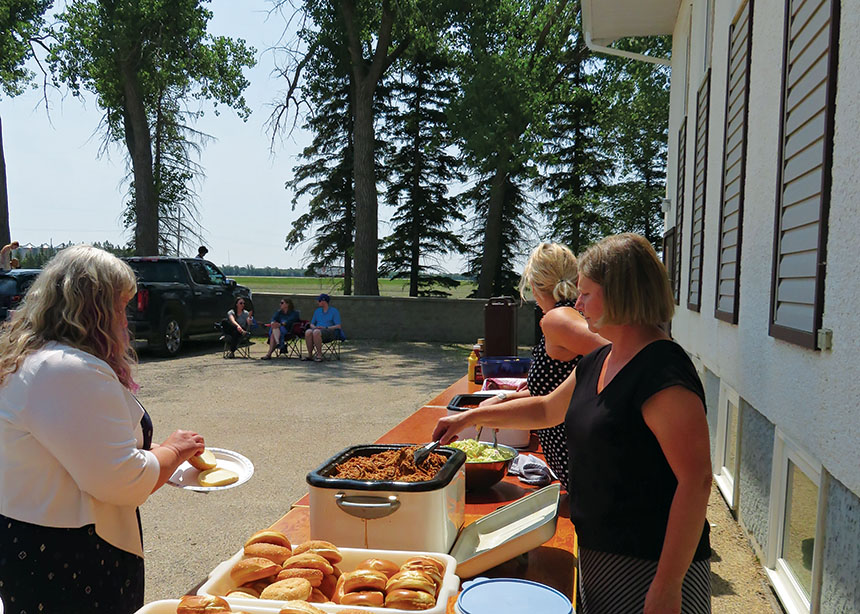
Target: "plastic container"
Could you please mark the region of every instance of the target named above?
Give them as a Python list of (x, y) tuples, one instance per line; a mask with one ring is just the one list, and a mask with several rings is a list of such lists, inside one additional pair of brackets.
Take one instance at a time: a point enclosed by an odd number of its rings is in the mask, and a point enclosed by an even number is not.
[(493, 377), (526, 377), (532, 362), (531, 357), (521, 357), (510, 355), (512, 356), (489, 356), (479, 359), (479, 363), (484, 377), (488, 378)]
[(548, 586), (527, 580), (511, 578), (477, 578), (464, 584), (464, 589), (459, 595), (455, 605), (455, 613), (460, 614), (520, 614), (526, 612), (538, 612), (542, 614), (572, 614), (574, 610), (570, 599), (559, 591)]

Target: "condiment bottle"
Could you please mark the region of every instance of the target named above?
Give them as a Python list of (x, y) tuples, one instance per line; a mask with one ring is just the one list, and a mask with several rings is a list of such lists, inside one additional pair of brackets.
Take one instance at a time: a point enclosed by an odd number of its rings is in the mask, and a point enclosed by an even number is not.
[(476, 369), (478, 366), (478, 353), (475, 349), (476, 345), (468, 358), (468, 381), (474, 383), (475, 383)]
[(474, 371), (474, 377), (473, 382), (477, 384), (483, 384), (484, 378), (482, 372), (482, 367), (479, 361), (481, 354), (481, 346), (477, 344), (473, 346), (473, 353), (476, 357), (476, 363)]

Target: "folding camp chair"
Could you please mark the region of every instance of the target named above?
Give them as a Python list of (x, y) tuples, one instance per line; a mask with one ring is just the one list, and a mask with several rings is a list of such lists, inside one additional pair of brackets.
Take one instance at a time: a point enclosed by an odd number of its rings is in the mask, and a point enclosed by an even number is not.
[(340, 360), (340, 354), (342, 345), (344, 341), (343, 339), (336, 338), (327, 342), (323, 340), (321, 349), (323, 359), (326, 358)]
[[(250, 346), (254, 344), (250, 339), (250, 333), (246, 332), (240, 340), (234, 353), (234, 357), (250, 359)], [(218, 339), (223, 342), (223, 346), (222, 355), (225, 359), (230, 357), (230, 337), (225, 333)], [(215, 328), (224, 333), (227, 319), (215, 323)]]

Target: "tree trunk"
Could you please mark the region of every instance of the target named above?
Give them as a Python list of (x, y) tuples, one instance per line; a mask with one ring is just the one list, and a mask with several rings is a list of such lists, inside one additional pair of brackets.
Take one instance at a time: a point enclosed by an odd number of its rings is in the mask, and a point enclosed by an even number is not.
[(477, 297), (482, 298), (488, 298), (492, 296), (501, 259), (502, 253), (501, 237), (504, 206), (504, 189), (507, 176), (507, 161), (499, 159), (492, 179), (488, 206), (480, 276), (478, 280)]
[(378, 202), (375, 175), (373, 113), (372, 106), (375, 83), (366, 78), (356, 84), (354, 136), (355, 243), (354, 258), (354, 272), (355, 294), (378, 296)]
[(2, 119), (0, 119), (0, 246), (5, 246), (11, 242), (11, 236), (9, 222), (7, 182), (6, 170), (2, 136)]
[(125, 139), (132, 163), (135, 189), (136, 214), (135, 239), (135, 255), (159, 255), (158, 228), (158, 210), (153, 175), (153, 163), (150, 132), (145, 109), (140, 93), (136, 73), (132, 67), (125, 64), (122, 68), (123, 90), (123, 109), (125, 129)]

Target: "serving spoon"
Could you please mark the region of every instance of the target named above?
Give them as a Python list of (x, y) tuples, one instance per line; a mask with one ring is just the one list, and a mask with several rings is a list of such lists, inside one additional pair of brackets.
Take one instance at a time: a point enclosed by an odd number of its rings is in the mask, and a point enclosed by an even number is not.
[(419, 465), (427, 459), (433, 450), (441, 444), (441, 440), (437, 440), (427, 444), (416, 450), (413, 455), (414, 462), (416, 466)]

